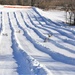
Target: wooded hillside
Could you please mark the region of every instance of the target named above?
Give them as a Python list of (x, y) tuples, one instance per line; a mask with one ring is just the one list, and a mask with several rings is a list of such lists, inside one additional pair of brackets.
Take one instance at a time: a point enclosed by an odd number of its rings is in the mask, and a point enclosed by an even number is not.
[(31, 0), (0, 0), (0, 4), (4, 4), (3, 5), (5, 4), (8, 5), (6, 4), (11, 5), (30, 5), (31, 4)]
[(28, 5), (37, 6), (43, 8), (48, 8), (56, 6), (61, 6), (70, 5), (74, 5), (75, 7), (75, 0), (0, 0), (0, 4), (11, 5)]

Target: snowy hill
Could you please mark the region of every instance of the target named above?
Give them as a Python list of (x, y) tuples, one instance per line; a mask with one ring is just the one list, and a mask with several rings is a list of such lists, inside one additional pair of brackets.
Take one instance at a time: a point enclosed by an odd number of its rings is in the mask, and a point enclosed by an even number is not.
[(21, 8), (6, 8), (0, 7), (0, 75), (75, 75), (75, 29), (74, 25), (73, 27), (67, 25), (62, 22), (64, 21), (65, 23), (65, 12), (63, 11), (58, 11), (54, 10), (50, 11), (44, 11), (40, 9), (34, 7), (30, 8), (25, 8), (27, 9)]

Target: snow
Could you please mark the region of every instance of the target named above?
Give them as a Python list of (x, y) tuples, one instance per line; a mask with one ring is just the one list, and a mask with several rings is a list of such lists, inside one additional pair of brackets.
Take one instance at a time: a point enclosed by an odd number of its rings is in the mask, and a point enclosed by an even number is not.
[[(25, 8), (27, 9), (21, 8), (5, 8), (2, 6), (0, 6), (0, 75), (75, 75), (75, 26), (70, 26), (70, 27), (64, 23), (65, 21), (65, 11), (61, 11), (55, 10), (44, 11), (41, 9), (33, 7), (31, 8)], [(45, 38), (47, 38), (47, 42), (44, 42)], [(49, 37), (48, 36), (49, 34), (53, 36)]]

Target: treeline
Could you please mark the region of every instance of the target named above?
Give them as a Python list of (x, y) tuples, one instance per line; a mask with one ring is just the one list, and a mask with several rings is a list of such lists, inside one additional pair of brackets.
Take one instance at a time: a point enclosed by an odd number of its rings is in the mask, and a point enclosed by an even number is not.
[(55, 8), (59, 6), (62, 7), (73, 5), (71, 6), (75, 7), (75, 0), (34, 0), (35, 2), (34, 1), (34, 6), (36, 6), (46, 9), (44, 8), (48, 9), (51, 8)]
[(31, 0), (0, 0), (0, 4), (5, 5), (31, 5)]
[[(11, 5), (28, 5), (37, 6), (43, 8), (48, 8), (52, 6), (64, 6), (66, 4), (70, 4), (70, 3), (75, 4), (75, 0), (0, 0), (0, 4), (4, 4), (8, 5), (6, 4)], [(72, 3), (72, 2), (73, 2), (74, 3)]]

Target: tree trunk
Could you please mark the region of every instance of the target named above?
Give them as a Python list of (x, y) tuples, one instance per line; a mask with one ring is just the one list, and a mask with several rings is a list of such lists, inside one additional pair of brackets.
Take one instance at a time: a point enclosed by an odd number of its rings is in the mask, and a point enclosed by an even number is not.
[(35, 1), (33, 0), (31, 0), (31, 6), (34, 6)]
[(66, 24), (67, 22), (67, 10), (66, 12)]
[(75, 11), (74, 13), (74, 26), (75, 24)]
[(18, 1), (18, 5), (21, 5), (21, 1), (19, 0)]
[(72, 15), (72, 12), (70, 10), (69, 13), (69, 20), (71, 26)]

